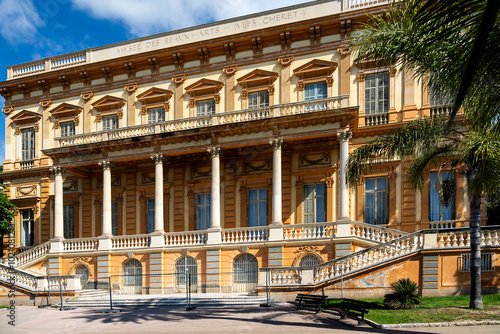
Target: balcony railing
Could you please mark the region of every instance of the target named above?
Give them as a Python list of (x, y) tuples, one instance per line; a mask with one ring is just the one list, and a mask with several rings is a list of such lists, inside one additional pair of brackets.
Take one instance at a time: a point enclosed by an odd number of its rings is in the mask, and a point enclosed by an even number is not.
[(67, 147), (71, 146), (98, 143), (105, 141), (139, 137), (148, 135), (203, 128), (219, 125), (252, 121), (280, 117), (312, 113), (349, 107), (349, 95), (342, 95), (323, 99), (306, 101), (277, 105), (256, 109), (249, 109), (231, 112), (219, 113), (201, 117), (194, 117), (168, 121), (160, 123), (141, 125), (84, 134), (67, 137), (61, 137), (54, 139), (59, 143), (59, 147)]
[(442, 105), (440, 106), (431, 106), (430, 113), (431, 117), (444, 116), (449, 116), (451, 113), (453, 105)]
[(387, 113), (379, 113), (381, 114), (366, 115), (365, 118), (365, 126), (374, 126), (388, 124), (389, 122), (389, 114)]

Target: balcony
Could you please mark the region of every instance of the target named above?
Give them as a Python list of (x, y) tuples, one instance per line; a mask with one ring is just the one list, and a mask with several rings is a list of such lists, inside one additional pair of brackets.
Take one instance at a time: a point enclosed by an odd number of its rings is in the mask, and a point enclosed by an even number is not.
[(349, 107), (349, 95), (343, 95), (329, 98), (276, 105), (261, 108), (240, 110), (239, 111), (219, 113), (201, 117), (194, 117), (168, 121), (159, 123), (149, 124), (127, 127), (72, 136), (55, 138), (56, 147), (68, 147), (131, 138), (143, 136), (195, 129), (206, 128), (219, 125), (240, 123), (282, 117), (314, 113), (345, 108)]

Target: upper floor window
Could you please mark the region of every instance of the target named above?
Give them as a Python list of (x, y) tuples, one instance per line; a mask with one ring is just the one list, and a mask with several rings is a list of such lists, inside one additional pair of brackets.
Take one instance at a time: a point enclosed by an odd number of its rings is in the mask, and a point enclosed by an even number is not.
[(267, 197), (267, 188), (262, 188), (260, 189), (248, 189), (248, 210), (247, 225), (248, 227), (265, 226), (267, 225), (267, 204), (268, 206)]
[(441, 172), (440, 179), (438, 173), (431, 173), (429, 183), (429, 221), (446, 221), (454, 219), (454, 200), (447, 207), (443, 202), (440, 193), (442, 194), (442, 181), (448, 179), (454, 180), (453, 175), (449, 172)]
[(151, 198), (147, 199), (147, 233), (151, 233), (154, 231), (155, 215), (155, 200), (154, 198)]
[(265, 107), (269, 106), (269, 91), (264, 91), (254, 92), (248, 93), (248, 109)]
[(118, 115), (110, 115), (106, 116), (103, 116), (102, 118), (103, 126), (103, 130), (108, 130), (117, 129), (119, 126), (119, 119)]
[(22, 247), (33, 246), (34, 242), (34, 211), (30, 209), (26, 210), (22, 210), (20, 211), (21, 215), (21, 226), (22, 230), (21, 241), (21, 245)]
[(205, 230), (210, 228), (211, 224), (211, 193), (206, 193), (204, 194), (196, 194), (195, 198), (196, 214), (195, 221), (196, 219), (196, 230)]
[(370, 114), (387, 113), (389, 110), (389, 72), (381, 72), (383, 73), (378, 73), (366, 75), (365, 82), (365, 114), (370, 115)]
[(210, 99), (206, 100), (196, 101), (196, 116), (198, 117), (210, 115), (215, 113), (216, 108), (215, 107), (215, 99)]
[(22, 160), (25, 161), (29, 160), (33, 160), (35, 156), (35, 132), (34, 128), (26, 128), (28, 129), (23, 129), (21, 130), (22, 140)]
[(313, 100), (327, 98), (327, 84), (324, 80), (324, 82), (321, 82), (305, 84), (304, 91), (304, 101)]
[(160, 107), (156, 108), (149, 108), (147, 112), (148, 124), (156, 123), (165, 121), (165, 108), (163, 107)]
[(388, 224), (388, 195), (387, 178), (367, 178), (365, 181), (365, 192), (364, 215), (364, 222), (370, 224)]
[(75, 134), (75, 123), (72, 121), (68, 122), (64, 122), (60, 124), (61, 133), (61, 137), (74, 136)]
[(326, 222), (326, 187), (325, 183), (311, 183), (309, 184), (304, 184), (303, 189), (303, 222), (306, 223)]
[(64, 234), (64, 238), (68, 239), (73, 238), (74, 238), (74, 207), (71, 205), (65, 205), (63, 208), (63, 218)]

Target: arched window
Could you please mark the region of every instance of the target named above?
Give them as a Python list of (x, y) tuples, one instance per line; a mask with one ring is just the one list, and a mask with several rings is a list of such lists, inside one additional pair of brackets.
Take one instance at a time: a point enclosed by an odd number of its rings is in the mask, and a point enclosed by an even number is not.
[(176, 266), (177, 285), (184, 286), (186, 285), (186, 281), (187, 275), (185, 274), (189, 274), (189, 278), (191, 285), (197, 285), (197, 278), (198, 274), (197, 267), (197, 262), (193, 257), (189, 256), (184, 256), (177, 261)]
[(318, 257), (312, 254), (308, 254), (301, 258), (299, 265), (299, 267), (312, 267), (317, 265), (320, 264), (320, 261)]
[(234, 279), (234, 283), (258, 283), (258, 262), (255, 256), (251, 254), (245, 253), (240, 255), (235, 258), (233, 263)]
[(127, 286), (142, 287), (142, 265), (139, 260), (135, 259), (130, 259), (123, 264), (124, 285)]
[(85, 288), (88, 282), (89, 278), (89, 273), (88, 269), (85, 265), (81, 265), (76, 268), (75, 273), (76, 275), (80, 275), (80, 280), (82, 288)]

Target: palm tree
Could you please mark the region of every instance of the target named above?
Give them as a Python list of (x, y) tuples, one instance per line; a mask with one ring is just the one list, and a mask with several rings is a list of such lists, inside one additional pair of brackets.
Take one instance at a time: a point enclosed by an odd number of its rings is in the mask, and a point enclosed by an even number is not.
[[(353, 151), (348, 162), (348, 181), (352, 186), (368, 170), (383, 159), (398, 157), (402, 159), (411, 157), (415, 159), (408, 171), (408, 177), (414, 188), (420, 190), (423, 184), (423, 172), (429, 164), (450, 164), (451, 168), (464, 167), (470, 201), (471, 251), (471, 308), (482, 308), (480, 254), (480, 209), (481, 197), (486, 194), (492, 194), (499, 189), (500, 177), (500, 60), (500, 19), (497, 15), (500, 7), (500, 1), (468, 0), (463, 1), (445, 0), (407, 0), (393, 3), (392, 8), (383, 16), (371, 17), (371, 23), (353, 39), (352, 45), (357, 53), (356, 63), (368, 59), (379, 59), (412, 70), (416, 76), (425, 80), (430, 72), (430, 80), (425, 81), (434, 94), (456, 96), (450, 120), (434, 119), (417, 120), (394, 133), (383, 136), (368, 144)], [(465, 105), (466, 128), (458, 128), (454, 118), (461, 104)]]

